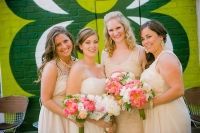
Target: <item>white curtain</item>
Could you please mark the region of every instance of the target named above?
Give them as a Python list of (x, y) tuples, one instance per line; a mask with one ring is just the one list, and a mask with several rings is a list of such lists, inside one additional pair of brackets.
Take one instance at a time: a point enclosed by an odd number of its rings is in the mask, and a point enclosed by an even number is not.
[(200, 63), (200, 0), (196, 0), (196, 8), (197, 20), (197, 24), (198, 28), (197, 26), (198, 30), (198, 40), (199, 54), (199, 65)]

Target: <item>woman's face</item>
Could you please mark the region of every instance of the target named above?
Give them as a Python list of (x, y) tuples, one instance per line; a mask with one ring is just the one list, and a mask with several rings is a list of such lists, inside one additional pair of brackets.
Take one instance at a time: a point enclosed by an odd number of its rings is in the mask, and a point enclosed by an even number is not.
[(84, 56), (93, 57), (95, 57), (97, 55), (98, 51), (98, 38), (96, 34), (89, 36), (82, 44), (81, 46), (80, 44), (80, 48), (83, 52)]
[(116, 43), (123, 41), (124, 41), (125, 37), (125, 30), (123, 25), (116, 19), (112, 19), (110, 20), (106, 23), (106, 24), (109, 36), (110, 36), (112, 40)]
[(55, 40), (56, 52), (59, 58), (63, 60), (64, 60), (70, 56), (71, 56), (71, 51), (72, 53), (73, 46), (72, 42), (68, 36), (64, 34), (58, 34), (55, 38)]
[(161, 42), (163, 41), (163, 37), (158, 35), (158, 34), (147, 27), (145, 28), (141, 31), (141, 36), (142, 44), (147, 52), (153, 53), (158, 52), (156, 51), (162, 47)]

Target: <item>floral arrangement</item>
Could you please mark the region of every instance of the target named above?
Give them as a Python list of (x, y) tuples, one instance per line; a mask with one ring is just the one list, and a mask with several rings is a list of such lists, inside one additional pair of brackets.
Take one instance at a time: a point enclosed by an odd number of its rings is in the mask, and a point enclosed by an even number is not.
[[(78, 95), (70, 95), (66, 96), (66, 99), (64, 101), (65, 109), (64, 107), (64, 112), (67, 118), (71, 119), (77, 122), (81, 123), (85, 122), (85, 121), (90, 113), (94, 111), (95, 109), (95, 102), (91, 100), (90, 100), (84, 95), (76, 94)], [(79, 133), (84, 133), (84, 127), (80, 127), (79, 129)]]
[(67, 118), (69, 118), (78, 122), (84, 122), (89, 114), (91, 112), (95, 110), (95, 105), (94, 101), (92, 101), (88, 99), (83, 95), (68, 95), (64, 101), (64, 103), (65, 107), (64, 112)]
[[(88, 95), (79, 94), (75, 95), (69, 95), (65, 98), (64, 103), (65, 106), (64, 111), (66, 117), (80, 123), (85, 121), (88, 118), (92, 119), (97, 120), (103, 119), (104, 121), (108, 122), (112, 121), (113, 116), (116, 116), (120, 114), (120, 107), (113, 96), (107, 95), (100, 95), (102, 96), (96, 95)], [(84, 128), (79, 128), (79, 132), (84, 132)]]
[(101, 95), (103, 96), (95, 95), (96, 96), (92, 95), (88, 95), (87, 98), (93, 101), (95, 101), (95, 109), (91, 114), (90, 112), (89, 118), (92, 119), (98, 120), (102, 119), (107, 122), (113, 121), (112, 120), (113, 116), (118, 116), (120, 113), (120, 107), (113, 96), (109, 95)]
[(130, 72), (114, 72), (111, 76), (111, 77), (106, 80), (106, 89), (107, 93), (114, 96), (118, 102), (121, 107), (121, 110), (125, 111), (130, 111), (133, 109), (138, 109), (141, 117), (143, 119), (145, 119), (145, 116), (144, 109), (142, 109), (146, 103), (150, 102), (150, 100), (154, 97), (154, 93), (150, 85), (139, 80), (136, 80), (134, 75)]

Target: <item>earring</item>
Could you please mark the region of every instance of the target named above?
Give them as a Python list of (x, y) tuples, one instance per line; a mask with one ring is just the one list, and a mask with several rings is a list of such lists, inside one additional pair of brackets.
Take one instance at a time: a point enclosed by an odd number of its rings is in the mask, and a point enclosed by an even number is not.
[(146, 53), (148, 53), (150, 52), (145, 48), (144, 49)]
[(162, 39), (161, 44), (161, 46), (164, 47), (165, 45), (164, 41)]

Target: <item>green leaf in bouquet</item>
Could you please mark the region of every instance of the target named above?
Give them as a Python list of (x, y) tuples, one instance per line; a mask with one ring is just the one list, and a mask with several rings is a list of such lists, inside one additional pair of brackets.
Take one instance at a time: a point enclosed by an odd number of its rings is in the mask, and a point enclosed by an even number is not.
[(66, 99), (69, 99), (73, 97), (72, 95), (68, 95), (67, 94)]
[(85, 121), (85, 119), (82, 119), (76, 118), (76, 121), (80, 123), (84, 123)]
[(79, 127), (79, 133), (84, 133), (84, 125), (83, 127)]
[(124, 104), (125, 110), (130, 112), (131, 110), (131, 104), (126, 103)]
[(145, 120), (146, 118), (145, 114), (144, 109), (139, 109), (139, 114), (142, 119)]

